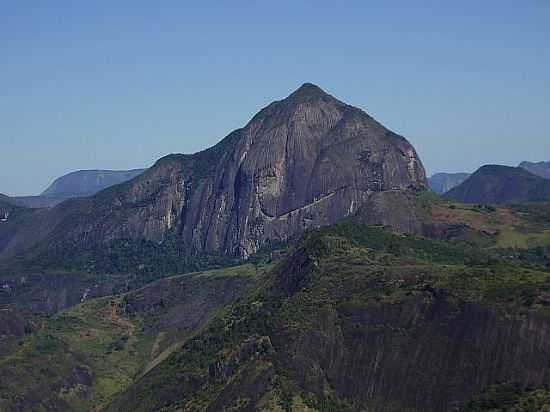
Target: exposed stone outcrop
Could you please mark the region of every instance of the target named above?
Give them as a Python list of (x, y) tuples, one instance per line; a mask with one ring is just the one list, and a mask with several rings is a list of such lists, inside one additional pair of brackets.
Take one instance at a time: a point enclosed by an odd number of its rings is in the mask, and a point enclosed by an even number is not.
[(336, 311), (326, 310), (321, 312), (311, 330), (301, 333), (299, 337), (284, 335), (277, 339), (276, 350), (285, 350), (281, 357), (300, 389), (321, 395), (328, 384), (338, 396), (352, 400), (357, 404), (375, 411), (451, 411), (470, 398), (472, 394), (491, 384), (499, 382), (518, 382), (524, 387), (546, 384), (550, 379), (550, 332), (548, 318), (533, 311), (522, 316), (512, 316), (490, 309), (486, 306), (457, 301), (443, 293), (434, 295), (426, 294), (399, 304), (373, 303), (364, 307), (341, 307)]
[[(244, 128), (234, 131), (213, 148), (191, 155), (170, 155), (160, 160), (143, 174), (129, 182), (108, 189), (91, 198), (64, 204), (63, 217), (49, 236), (53, 239), (69, 240), (85, 247), (115, 239), (144, 239), (160, 241), (171, 231), (176, 232), (185, 248), (190, 251), (235, 255), (246, 257), (255, 252), (266, 240), (283, 240), (298, 235), (307, 228), (333, 223), (357, 210), (374, 193), (387, 190), (424, 190), (427, 186), (425, 172), (416, 152), (406, 139), (388, 130), (360, 109), (344, 104), (312, 84), (305, 84), (286, 99), (271, 104), (256, 115)], [(52, 210), (51, 215), (59, 215), (60, 211)], [(6, 250), (15, 248), (16, 240)]]

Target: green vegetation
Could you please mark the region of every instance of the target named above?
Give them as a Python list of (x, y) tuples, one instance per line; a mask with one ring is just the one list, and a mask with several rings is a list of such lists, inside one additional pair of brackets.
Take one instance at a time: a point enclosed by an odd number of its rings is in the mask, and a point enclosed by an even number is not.
[[(391, 325), (361, 326), (351, 314), (375, 304), (394, 305), (415, 299), (419, 296), (446, 296), (450, 299), (490, 305), (496, 310), (520, 315), (523, 310), (545, 310), (545, 303), (538, 300), (538, 296), (550, 290), (550, 272), (523, 267), (516, 259), (501, 256), (492, 249), (479, 250), (459, 242), (443, 242), (407, 235), (394, 235), (380, 228), (357, 225), (353, 220), (307, 233), (289, 256), (263, 277), (261, 289), (240, 300), (226, 313), (212, 321), (204, 331), (185, 343), (183, 347), (131, 387), (111, 405), (111, 411), (121, 410), (123, 405), (139, 411), (156, 410), (199, 410), (209, 405), (224, 391), (229, 390), (227, 382), (240, 379), (244, 370), (264, 370), (257, 365), (272, 365), (279, 376), (274, 386), (265, 390), (275, 394), (280, 410), (294, 410), (293, 373), (288, 370), (285, 352), (259, 354), (259, 361), (247, 361), (222, 379), (212, 375), (213, 366), (226, 364), (249, 340), (267, 336), (276, 341), (281, 333), (288, 338), (296, 339), (316, 331), (321, 314), (335, 311), (340, 314), (339, 323), (345, 336), (356, 337), (379, 332), (377, 328), (387, 328), (399, 343), (399, 334), (407, 332), (391, 330)], [(335, 395), (321, 397), (307, 392), (303, 397), (309, 410), (344, 411), (353, 410), (352, 403)], [(179, 388), (180, 396), (173, 391), (175, 387)]]
[(541, 226), (542, 228), (549, 229), (550, 227), (550, 203), (531, 203), (529, 204), (525, 204), (515, 205), (511, 206), (513, 211), (517, 214), (521, 216), (534, 225)]
[[(9, 410), (17, 405), (24, 410), (36, 410), (53, 408), (57, 410), (90, 410), (109, 403), (115, 395), (123, 391), (161, 358), (175, 349), (169, 347), (183, 342), (199, 330), (202, 325), (218, 313), (223, 306), (230, 303), (255, 280), (256, 270), (252, 264), (228, 269), (225, 274), (223, 270), (179, 276), (163, 280), (161, 284), (151, 284), (150, 289), (142, 289), (130, 294), (91, 300), (60, 313), (50, 318), (38, 318), (30, 324), (36, 326), (36, 330), (28, 330), (27, 334), (21, 337), (0, 338), (0, 348), (4, 349), (0, 358), (0, 410)], [(183, 325), (183, 329), (164, 329), (163, 324)]]
[(173, 232), (161, 243), (142, 240), (117, 240), (89, 249), (83, 249), (75, 245), (64, 243), (55, 245), (43, 252), (18, 262), (20, 268), (28, 271), (34, 268), (42, 270), (46, 268), (51, 270), (74, 271), (95, 274), (128, 274), (128, 288), (136, 288), (159, 278), (180, 273), (196, 272), (238, 264), (238, 260), (222, 256), (212, 255), (193, 255), (182, 250)]
[(498, 247), (503, 248), (521, 248), (526, 249), (550, 245), (550, 230), (544, 230), (538, 233), (523, 233), (515, 231), (505, 231), (498, 234), (496, 242)]
[(140, 319), (127, 320), (120, 313), (120, 299), (106, 298), (88, 302), (60, 314), (43, 322), (43, 326), (35, 333), (24, 336), (13, 350), (0, 357), (0, 398), (7, 400), (7, 404), (17, 403), (29, 406), (41, 405), (45, 408), (50, 404), (63, 405), (67, 408), (83, 408), (88, 411), (94, 405), (103, 404), (133, 381), (148, 359), (154, 337), (144, 332)]
[[(89, 410), (100, 405), (110, 410), (161, 411), (203, 410), (220, 402), (220, 410), (239, 410), (258, 401), (253, 395), (257, 392), (273, 411), (356, 411), (357, 400), (331, 385), (321, 364), (312, 364), (319, 349), (311, 347), (311, 341), (342, 345), (370, 338), (369, 345), (388, 345), (397, 352), (408, 338), (420, 333), (416, 321), (402, 324), (391, 319), (392, 313), (441, 303), (445, 315), (435, 329), (445, 331), (469, 307), (489, 311), (496, 319), (520, 321), (530, 315), (542, 317), (550, 315), (550, 245), (546, 244), (546, 208), (541, 205), (519, 209), (450, 204), (424, 197), (426, 211), (452, 221), (459, 228), (467, 227), (490, 240), (482, 242), (461, 229), (449, 240), (437, 240), (419, 236), (394, 234), (381, 227), (361, 225), (354, 216), (341, 223), (308, 232), (291, 249), (279, 244), (269, 245), (247, 264), (159, 280), (128, 294), (89, 301), (43, 321), (43, 325), (19, 338), (11, 338), (0, 344), (6, 349), (0, 360), (0, 406), (39, 404), (32, 394), (37, 395), (45, 408), (55, 404), (66, 410)], [(116, 242), (93, 251), (69, 253), (40, 257), (88, 272), (131, 273), (130, 284), (136, 287), (174, 272), (234, 263), (217, 257), (199, 257), (182, 254), (174, 237), (161, 244), (149, 242)], [(464, 411), (541, 411), (549, 402), (547, 388), (524, 389), (513, 385), (490, 387), (466, 405)], [(430, 345), (447, 345), (449, 336), (434, 334)], [(353, 349), (339, 346), (326, 353), (340, 354)], [(382, 320), (367, 318), (378, 310), (385, 314)], [(396, 399), (394, 410), (406, 410)], [(417, 365), (420, 379), (426, 365)], [(531, 241), (542, 235), (540, 243)]]
[[(435, 200), (421, 194), (420, 199), (435, 220), (473, 229), (474, 233), (470, 231), (471, 235), (477, 232), (477, 237), (482, 236), (483, 242), (476, 242), (479, 247), (493, 247), (503, 249), (530, 249), (550, 246), (550, 203), (538, 203), (504, 206), (482, 205), (483, 204), (468, 205), (443, 201), (439, 198)], [(472, 242), (462, 234), (458, 236), (464, 241)]]
[(550, 411), (550, 388), (546, 387), (523, 389), (519, 384), (503, 384), (499, 385), (493, 385), (488, 388), (482, 393), (476, 396), (470, 401), (459, 412), (546, 412)]
[[(160, 244), (148, 241), (129, 241), (119, 240), (82, 253), (72, 253), (68, 250), (66, 244), (60, 247), (59, 253), (52, 257), (52, 267), (57, 262), (61, 262), (65, 268), (82, 270), (92, 273), (142, 273), (146, 280), (153, 280), (158, 274), (192, 272), (215, 266), (219, 267), (234, 262), (229, 259), (216, 256), (194, 256), (183, 253), (177, 246), (175, 240), (169, 239)], [(68, 255), (68, 259), (64, 261), (60, 258), (62, 253)]]
[(329, 397), (317, 401), (311, 400), (306, 400), (306, 405), (312, 409), (319, 412), (352, 412), (353, 410), (352, 406), (349, 402), (335, 399)]

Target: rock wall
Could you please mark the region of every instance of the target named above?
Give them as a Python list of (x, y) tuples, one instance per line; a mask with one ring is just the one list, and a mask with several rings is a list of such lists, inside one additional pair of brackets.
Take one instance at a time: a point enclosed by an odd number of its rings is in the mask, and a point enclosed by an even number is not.
[(424, 169), (413, 147), (403, 138), (386, 129), (364, 112), (341, 102), (311, 84), (305, 84), (286, 99), (273, 103), (261, 111), (243, 128), (232, 133), (216, 146), (193, 155), (170, 155), (132, 181), (106, 190), (91, 198), (64, 204), (49, 213), (57, 217), (63, 209), (63, 218), (49, 236), (52, 242), (65, 239), (88, 247), (115, 239), (144, 239), (160, 241), (171, 231), (175, 231), (188, 251), (226, 254), (247, 257), (268, 240), (284, 240), (298, 235), (308, 228), (333, 223), (357, 210), (374, 193), (387, 190), (424, 190), (427, 186)]
[(274, 343), (275, 349), (284, 353), (283, 357), (300, 389), (322, 395), (328, 386), (340, 397), (353, 400), (356, 404), (374, 411), (396, 411), (411, 410), (441, 412), (451, 410), (488, 385), (501, 382), (516, 382), (525, 387), (550, 383), (550, 322), (547, 317), (532, 312), (521, 315), (510, 316), (484, 306), (457, 301), (443, 294), (437, 296), (427, 293), (399, 304), (372, 303), (365, 307), (342, 307), (337, 310), (326, 310), (321, 313), (315, 325), (303, 334), (296, 336), (281, 336)]

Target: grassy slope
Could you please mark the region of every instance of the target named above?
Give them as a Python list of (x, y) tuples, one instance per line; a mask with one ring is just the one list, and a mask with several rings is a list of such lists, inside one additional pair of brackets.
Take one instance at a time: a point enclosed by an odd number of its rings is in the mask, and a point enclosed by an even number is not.
[[(1, 376), (0, 397), (7, 400), (3, 406), (7, 410), (18, 405), (23, 408), (50, 409), (74, 409), (79, 408), (90, 409), (91, 404), (104, 402), (114, 393), (124, 388), (139, 371), (140, 366), (144, 363), (148, 356), (152, 338), (141, 331), (141, 320), (129, 321), (120, 316), (117, 299), (105, 298), (88, 302), (64, 312), (46, 321), (36, 333), (29, 334), (20, 340), (17, 347), (10, 353), (3, 355), (0, 361)], [(93, 388), (88, 386), (94, 380)]]
[(550, 245), (550, 203), (538, 203), (519, 205), (502, 206), (480, 205), (468, 205), (444, 200), (440, 198), (434, 198), (427, 202), (431, 216), (434, 220), (459, 225), (465, 225), (477, 231), (487, 234), (492, 238), (494, 247), (503, 248), (531, 248)]
[[(0, 339), (0, 343), (5, 350), (0, 358), (0, 410), (8, 411), (18, 407), (28, 410), (91, 410), (108, 402), (114, 395), (128, 387), (158, 356), (166, 356), (160, 346), (177, 347), (234, 298), (253, 281), (256, 275), (256, 268), (249, 265), (226, 270), (179, 276), (164, 280), (159, 285), (151, 284), (150, 288), (157, 287), (150, 297), (147, 287), (126, 295), (95, 299), (64, 311), (49, 319), (41, 319), (35, 332), (30, 332), (18, 339), (12, 336)], [(200, 316), (185, 328), (178, 329), (178, 325), (185, 325), (185, 319), (174, 319), (180, 300), (187, 300)], [(175, 322), (173, 329), (157, 327), (162, 321)], [(129, 307), (130, 303), (136, 304), (133, 309)], [(187, 313), (191, 307), (184, 307)], [(141, 301), (144, 306), (136, 306)]]
[[(550, 273), (541, 266), (523, 267), (522, 263), (489, 250), (483, 251), (463, 243), (440, 242), (412, 236), (395, 236), (381, 229), (362, 226), (350, 222), (318, 230), (305, 237), (291, 259), (282, 263), (271, 275), (272, 288), (260, 291), (233, 309), (140, 380), (110, 406), (113, 411), (129, 408), (139, 411), (156, 410), (203, 410), (231, 392), (230, 381), (242, 382), (242, 393), (228, 405), (236, 407), (236, 399), (245, 404), (256, 401), (246, 396), (241, 374), (254, 375), (270, 368), (278, 373), (274, 385), (261, 387), (265, 395), (255, 406), (261, 410), (296, 410), (296, 384), (286, 378), (288, 372), (281, 368), (281, 360), (268, 351), (244, 360), (237, 371), (220, 379), (211, 375), (212, 365), (231, 363), (232, 356), (244, 345), (259, 336), (275, 337), (283, 331), (286, 336), (300, 336), (315, 328), (320, 313), (333, 309), (345, 311), (354, 308), (365, 308), (372, 303), (398, 304), (430, 291), (444, 291), (460, 301), (484, 304), (511, 314), (528, 311), (549, 312), (543, 294), (550, 292)], [(351, 410), (344, 400), (317, 397), (305, 393), (307, 404), (318, 410)], [(395, 410), (404, 410), (397, 404)]]

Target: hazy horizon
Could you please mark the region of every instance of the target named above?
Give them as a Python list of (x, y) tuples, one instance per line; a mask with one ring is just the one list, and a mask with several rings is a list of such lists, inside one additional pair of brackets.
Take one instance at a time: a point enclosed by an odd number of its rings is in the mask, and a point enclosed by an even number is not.
[(305, 82), (313, 82), (340, 100), (364, 110), (387, 127), (407, 138), (416, 148), (429, 175), (438, 172), (470, 172), (487, 163), (515, 166), (521, 162), (550, 160), (550, 30), (550, 2), (530, 0), (524, 2), (502, 1), (466, 2), (444, 5), (434, 2), (348, 2), (345, 7), (326, 2), (286, 2), (275, 4), (252, 4), (241, 2), (218, 5), (211, 2), (190, 6), (172, 0), (160, 7), (141, 1), (99, 2), (75, 5), (67, 0), (30, 6), (7, 0), (0, 18), (0, 47), (3, 57), (0, 81), (0, 193), (11, 195), (38, 195), (56, 178), (75, 170), (96, 169), (122, 170), (148, 167), (168, 153), (192, 153), (212, 146), (234, 129), (244, 126), (256, 112), (274, 100), (284, 98)]

